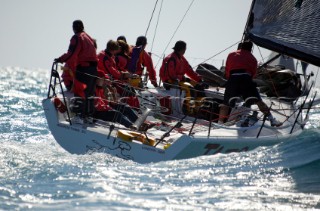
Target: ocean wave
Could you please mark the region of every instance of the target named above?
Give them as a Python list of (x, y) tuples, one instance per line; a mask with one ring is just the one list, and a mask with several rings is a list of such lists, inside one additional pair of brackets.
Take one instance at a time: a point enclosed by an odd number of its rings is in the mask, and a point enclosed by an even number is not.
[(139, 164), (104, 154), (96, 153), (89, 155), (74, 155), (65, 151), (58, 145), (49, 131), (41, 104), (41, 100), (46, 97), (49, 70), (31, 70), (10, 67), (1, 69), (0, 96), (1, 105), (0, 112), (0, 209), (9, 210), (22, 210), (26, 209), (41, 210), (69, 210), (73, 209), (84, 210), (90, 209), (97, 210), (105, 209), (116, 210), (226, 210), (234, 209), (239, 210), (263, 210), (308, 209), (319, 208), (320, 194), (319, 176), (320, 154), (319, 110), (312, 110), (310, 121), (306, 126), (306, 130), (300, 135), (292, 140), (268, 147), (259, 147), (253, 151), (200, 157), (189, 159), (146, 164)]

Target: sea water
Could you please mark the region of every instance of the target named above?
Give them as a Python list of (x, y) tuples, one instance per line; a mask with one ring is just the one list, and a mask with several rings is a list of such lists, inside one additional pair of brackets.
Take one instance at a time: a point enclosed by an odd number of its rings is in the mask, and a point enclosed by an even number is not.
[(47, 93), (50, 71), (39, 69), (29, 69), (8, 67), (1, 68), (0, 83), (0, 210), (184, 210), (306, 210), (320, 209), (320, 108), (311, 110), (310, 122), (306, 126), (306, 130), (299, 136), (288, 142), (268, 147), (260, 147), (252, 151), (240, 153), (221, 154), (184, 160), (179, 160), (147, 164), (140, 164), (103, 154), (81, 155), (72, 155), (62, 149), (55, 141), (48, 128), (41, 102)]

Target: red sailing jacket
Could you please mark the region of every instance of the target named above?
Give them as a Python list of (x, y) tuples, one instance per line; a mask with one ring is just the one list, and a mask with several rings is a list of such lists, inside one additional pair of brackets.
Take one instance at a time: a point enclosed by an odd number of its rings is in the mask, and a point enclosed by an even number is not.
[(120, 80), (121, 78), (122, 73), (118, 70), (116, 65), (115, 58), (113, 55), (110, 55), (104, 51), (101, 51), (98, 55), (98, 69), (104, 71), (106, 75), (107, 74), (110, 74), (113, 78), (114, 79)]
[(174, 53), (169, 54), (164, 60), (160, 69), (160, 77), (163, 82), (164, 82), (170, 79), (171, 80), (177, 80), (181, 81), (184, 79), (184, 75), (186, 75), (197, 82), (201, 81), (201, 77), (195, 72), (193, 70), (184, 56), (181, 57)]
[(128, 72), (128, 68), (127, 68), (129, 60), (129, 58), (123, 55), (117, 55), (115, 60), (116, 62), (117, 68), (122, 72)]
[(80, 96), (81, 98), (85, 99), (85, 95), (84, 90), (86, 89), (87, 85), (81, 82), (74, 78), (73, 91), (76, 96)]
[(96, 97), (94, 101), (95, 109), (98, 111), (108, 111), (113, 109), (110, 107), (108, 102), (104, 95), (104, 92), (103, 88), (97, 86), (96, 89)]
[(151, 81), (155, 82), (157, 81), (156, 76), (156, 70), (155, 70), (151, 56), (144, 50), (143, 49), (140, 55), (139, 59), (137, 63), (137, 69), (135, 73), (141, 76), (142, 75), (143, 67), (144, 65), (147, 69), (148, 74), (149, 72), (149, 77)]
[(83, 64), (86, 65), (86, 62), (97, 61), (96, 49), (94, 44), (94, 40), (87, 34), (85, 32), (81, 32), (76, 34), (71, 38), (70, 43), (68, 50), (68, 52), (62, 55), (59, 59), (62, 62), (67, 62), (67, 61), (71, 64), (76, 64), (75, 66)]
[(241, 50), (238, 50), (229, 54), (227, 58), (226, 64), (226, 68), (225, 73), (227, 79), (229, 79), (230, 75), (230, 71), (235, 70), (243, 69), (244, 70), (249, 74), (250, 74), (253, 79), (256, 75), (257, 69), (257, 61), (250, 51), (239, 49)]

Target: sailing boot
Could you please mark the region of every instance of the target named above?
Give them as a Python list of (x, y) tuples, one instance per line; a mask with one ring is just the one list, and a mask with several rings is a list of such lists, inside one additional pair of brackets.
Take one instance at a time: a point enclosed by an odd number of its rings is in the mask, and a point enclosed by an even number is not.
[(280, 127), (283, 123), (278, 120), (274, 118), (272, 118), (269, 120), (272, 127)]
[(261, 111), (267, 116), (267, 120), (271, 121), (270, 122), (270, 125), (273, 127), (278, 127), (282, 125), (283, 123), (274, 118), (272, 114), (270, 113), (270, 109), (268, 107), (263, 101), (259, 101), (258, 103), (257, 101), (257, 104), (260, 110)]
[(80, 124), (80, 125), (84, 124), (84, 119), (79, 116), (81, 115), (77, 115), (73, 117), (71, 121), (73, 124)]
[(271, 115), (273, 114), (269, 114), (267, 117), (267, 118), (270, 122), (270, 125), (273, 127), (278, 127), (282, 125), (283, 123), (278, 120)]

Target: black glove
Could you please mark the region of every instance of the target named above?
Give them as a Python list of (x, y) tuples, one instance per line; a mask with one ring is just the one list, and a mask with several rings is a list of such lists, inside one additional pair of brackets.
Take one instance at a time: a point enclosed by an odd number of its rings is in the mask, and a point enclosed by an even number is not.
[(201, 85), (203, 88), (204, 89), (208, 89), (209, 88), (209, 84), (205, 83), (207, 82), (202, 82)]
[(196, 84), (194, 88), (197, 90), (202, 90), (210, 88), (209, 87), (209, 85), (208, 84), (204, 82), (199, 82), (201, 83)]
[(190, 78), (184, 77), (183, 75), (183, 81), (191, 83), (189, 82), (191, 82)]
[(159, 86), (158, 85), (156, 81), (151, 81), (152, 84), (155, 88)]
[(55, 58), (54, 61), (54, 63), (61, 63), (63, 62), (59, 59), (61, 58)]

